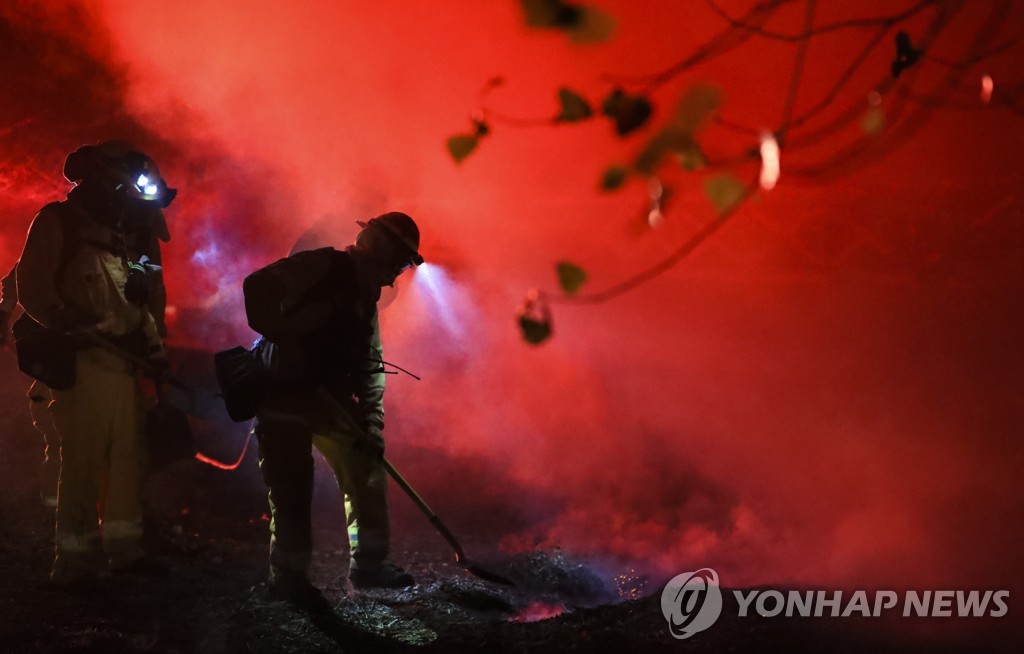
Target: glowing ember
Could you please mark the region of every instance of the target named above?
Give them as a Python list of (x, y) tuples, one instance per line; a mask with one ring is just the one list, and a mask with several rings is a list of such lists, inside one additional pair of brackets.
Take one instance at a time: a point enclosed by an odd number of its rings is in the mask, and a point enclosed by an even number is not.
[(629, 571), (617, 576), (613, 579), (620, 597), (626, 600), (632, 600), (641, 598), (648, 585), (648, 580), (646, 576), (641, 575), (634, 569), (630, 569)]
[(982, 76), (981, 85), (981, 100), (983, 103), (987, 103), (991, 100), (994, 88), (994, 80), (990, 75), (986, 74)]
[(760, 176), (760, 187), (766, 191), (774, 188), (780, 175), (780, 152), (778, 143), (773, 134), (769, 132), (765, 132), (761, 134), (760, 154), (762, 166)]
[(547, 603), (542, 601), (534, 601), (529, 604), (510, 620), (514, 622), (536, 622), (553, 618), (569, 611), (564, 605)]

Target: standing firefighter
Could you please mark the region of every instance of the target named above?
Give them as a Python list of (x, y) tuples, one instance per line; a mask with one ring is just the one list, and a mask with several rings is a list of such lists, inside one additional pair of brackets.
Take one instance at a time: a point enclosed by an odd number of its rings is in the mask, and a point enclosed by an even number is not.
[[(402, 272), (424, 261), (418, 253), (419, 230), (410, 216), (392, 211), (363, 224), (355, 244), (342, 251), (329, 248), (301, 252), (255, 272), (245, 280), (246, 307), (250, 325), (264, 336), (254, 352), (266, 374), (256, 411), (261, 466), (268, 489), (271, 513), (270, 584), (273, 595), (301, 603), (322, 601), (322, 596), (306, 577), (311, 557), (311, 504), (314, 474), (311, 446), (315, 445), (333, 470), (345, 497), (351, 558), (349, 577), (355, 587), (404, 587), (415, 583), (411, 576), (388, 560), (390, 535), (386, 495), (387, 475), (383, 465), (383, 409), (384, 375), (377, 306), (382, 286), (391, 286)], [(324, 392), (334, 399), (323, 401)]]
[[(166, 295), (162, 275), (159, 269), (161, 262), (160, 242), (169, 240), (166, 222), (159, 207), (154, 207), (147, 220), (137, 221), (124, 225), (126, 231), (128, 255), (133, 260), (137, 260), (143, 256), (147, 257), (150, 263), (146, 271), (149, 284), (147, 304), (154, 318), (160, 337), (166, 337), (165, 315)], [(36, 379), (31, 384), (27, 392), (30, 414), (33, 425), (43, 438), (44, 445), (40, 492), (41, 499), (45, 508), (52, 512), (56, 510), (60, 467), (60, 436), (55, 427), (51, 408), (52, 396), (51, 391), (45, 383)], [(18, 303), (17, 284), (17, 263), (2, 281), (2, 296), (0, 300), (0, 348), (6, 345), (12, 315)]]
[[(153, 161), (124, 142), (112, 141), (80, 148), (68, 156), (63, 173), (75, 185), (65, 201), (45, 206), (33, 220), (17, 269), (17, 291), (26, 315), (14, 327), (21, 369), (49, 385), (53, 395), (52, 414), (61, 439), (61, 463), (56, 526), (56, 555), (50, 577), (54, 583), (69, 583), (104, 575), (106, 571), (137, 567), (141, 562), (140, 458), (141, 428), (139, 393), (134, 366), (86, 336), (97, 335), (118, 348), (159, 364), (166, 362), (159, 327), (149, 307), (163, 305), (163, 297), (152, 297), (152, 275), (157, 269), (144, 257), (135, 262), (130, 255), (143, 250), (135, 240), (157, 237), (165, 228), (159, 211), (170, 203), (176, 192), (165, 185)], [(157, 229), (140, 229), (144, 225), (158, 225)]]

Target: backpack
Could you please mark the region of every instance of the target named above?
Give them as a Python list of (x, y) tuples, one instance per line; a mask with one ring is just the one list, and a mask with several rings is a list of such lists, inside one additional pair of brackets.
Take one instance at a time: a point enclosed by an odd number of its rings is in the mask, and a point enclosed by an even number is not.
[[(33, 319), (24, 311), (11, 327), (19, 368), (22, 372), (56, 390), (67, 390), (73, 387), (76, 380), (76, 354), (82, 343), (60, 331), (48, 329)], [(59, 286), (70, 263), (77, 255), (81, 240), (80, 232), (70, 212), (59, 201), (46, 205), (40, 212), (50, 210), (58, 214), (62, 229), (62, 243), (60, 255), (54, 277), (55, 283)]]
[(277, 261), (249, 275), (242, 284), (248, 325), (264, 337), (262, 347), (274, 351), (265, 353), (270, 371), (281, 383), (294, 384), (326, 383), (366, 369), (366, 353), (373, 331), (371, 324), (379, 297), (379, 287), (368, 288), (361, 285), (354, 261), (350, 253), (329, 248), (303, 251)]
[(276, 370), (272, 370), (268, 359), (274, 358), (271, 352), (284, 343), (285, 367), (305, 370), (305, 365), (288, 365), (304, 348), (296, 346), (329, 326), (334, 308), (332, 304), (332, 291), (339, 281), (338, 272), (339, 252), (330, 247), (296, 253), (257, 270), (243, 280), (243, 295), (248, 325), (262, 337), (249, 349), (240, 346), (215, 353), (214, 357), (216, 374), (228, 414), (236, 422), (255, 417), (262, 392), (280, 382), (282, 362), (278, 351)]
[(309, 334), (321, 327), (329, 320), (331, 312), (330, 283), (335, 264), (337, 251), (328, 247), (309, 251), (302, 251), (268, 265), (250, 274), (243, 282), (243, 292), (248, 325), (255, 331), (271, 341), (277, 341)]

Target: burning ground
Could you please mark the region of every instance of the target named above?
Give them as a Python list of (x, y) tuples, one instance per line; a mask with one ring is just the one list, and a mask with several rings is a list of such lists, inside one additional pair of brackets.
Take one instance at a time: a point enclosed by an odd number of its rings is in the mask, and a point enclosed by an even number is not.
[[(443, 652), (466, 651), (513, 652), (552, 650), (603, 652), (672, 651), (681, 647), (700, 652), (735, 651), (819, 652), (823, 643), (837, 652), (1013, 650), (1007, 621), (980, 619), (969, 626), (944, 621), (849, 618), (737, 619), (735, 602), (727, 591), (724, 614), (712, 629), (684, 643), (671, 638), (659, 604), (662, 582), (552, 549), (507, 554), (493, 545), (508, 525), (492, 512), (448, 505), (433, 508), (449, 516), (469, 556), (484, 568), (508, 577), (517, 585), (512, 588), (481, 581), (455, 563), (448, 548), (409, 502), (398, 496), (393, 502), (395, 529), (394, 557), (417, 577), (418, 585), (408, 590), (353, 592), (343, 577), (347, 564), (339, 498), (322, 465), (318, 467), (316, 551), (311, 576), (335, 606), (333, 615), (310, 615), (283, 602), (269, 600), (265, 586), (267, 525), (265, 500), (254, 456), (250, 450), (237, 470), (227, 473), (190, 460), (180, 461), (153, 476), (146, 542), (170, 567), (165, 574), (116, 576), (88, 589), (57, 589), (45, 582), (52, 555), (52, 523), (38, 500), (39, 437), (30, 426), (23, 399), (24, 381), (15, 371), (10, 353), (2, 352), (1, 415), (9, 445), (0, 465), (6, 488), (0, 498), (0, 645), (8, 652), (207, 652)], [(408, 475), (416, 480), (429, 473), (454, 476), (466, 461), (451, 462), (422, 451)], [(218, 441), (197, 422), (197, 433), (212, 455), (235, 453), (242, 440), (237, 433)], [(221, 423), (225, 433), (240, 427)]]

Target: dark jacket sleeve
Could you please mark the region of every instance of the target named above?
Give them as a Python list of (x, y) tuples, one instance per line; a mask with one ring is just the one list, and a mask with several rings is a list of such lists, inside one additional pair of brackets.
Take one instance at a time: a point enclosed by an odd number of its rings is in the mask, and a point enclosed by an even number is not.
[(17, 279), (17, 294), (19, 302), (30, 316), (45, 327), (60, 328), (55, 321), (65, 307), (57, 288), (55, 277), (59, 269), (63, 242), (63, 229), (59, 215), (55, 212), (43, 209), (35, 218), (31, 224), (23, 251), (18, 264)]
[(361, 420), (363, 426), (375, 426), (378, 430), (383, 429), (384, 423), (383, 397), (384, 393), (386, 376), (383, 372), (383, 367), (381, 363), (383, 359), (381, 337), (378, 317), (375, 311), (372, 321), (373, 332), (367, 357), (367, 370), (381, 370), (370, 374), (360, 375), (356, 391), (356, 395), (359, 401)]
[(0, 283), (0, 287), (2, 287), (2, 297), (0, 297), (0, 312), (11, 313), (14, 309), (18, 302), (17, 283), (17, 262)]

